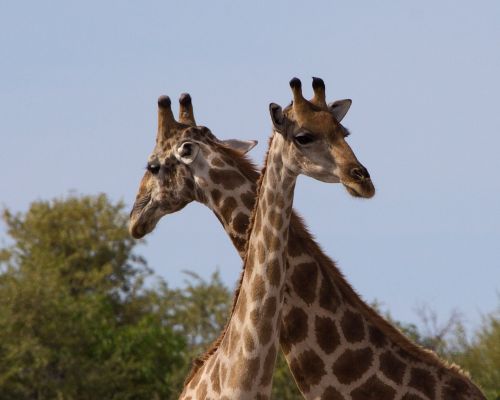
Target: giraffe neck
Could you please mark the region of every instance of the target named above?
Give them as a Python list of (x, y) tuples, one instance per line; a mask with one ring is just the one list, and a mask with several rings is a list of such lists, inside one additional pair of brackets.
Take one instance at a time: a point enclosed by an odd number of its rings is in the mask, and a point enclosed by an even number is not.
[(253, 213), (241, 283), (229, 322), (217, 348), (211, 353), (186, 386), (183, 399), (195, 394), (200, 398), (205, 398), (197, 393), (201, 389), (210, 398), (265, 399), (269, 398), (278, 346), (284, 291), (286, 251), (296, 176), (283, 165), (281, 158), (283, 139), (280, 134), (275, 134), (270, 146)]
[[(427, 399), (445, 400), (448, 393), (454, 393), (455, 399), (484, 399), (475, 386), (455, 368), (446, 366), (434, 356), (416, 347), (390, 325), (358, 296), (330, 258), (324, 254), (295, 213), (291, 215), (287, 255), (288, 270), (285, 285), (285, 301), (283, 306), (280, 342), (291, 371), (304, 397), (311, 400), (320, 398), (359, 399), (365, 389), (386, 391), (380, 398), (412, 400)], [(246, 233), (255, 199), (257, 174), (247, 159), (230, 152), (222, 152), (200, 178), (199, 200), (210, 208), (218, 217), (239, 253), (243, 258), (247, 240)]]

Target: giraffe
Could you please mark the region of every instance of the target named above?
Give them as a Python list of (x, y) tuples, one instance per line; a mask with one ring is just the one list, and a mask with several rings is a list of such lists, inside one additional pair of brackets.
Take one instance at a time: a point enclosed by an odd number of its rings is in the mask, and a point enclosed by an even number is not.
[[(287, 251), (288, 270), (285, 285), (285, 297), (281, 320), (280, 344), (299, 388), (306, 399), (390, 399), (419, 400), (484, 399), (483, 395), (457, 366), (448, 365), (431, 352), (423, 349), (410, 341), (360, 298), (331, 259), (324, 253), (308, 231), (300, 217), (292, 211)], [(170, 199), (182, 198), (184, 205), (192, 201), (198, 201), (208, 206), (219, 219), (239, 253), (243, 258), (247, 239), (245, 234), (254, 203), (258, 174), (255, 168), (244, 155), (255, 143), (234, 141), (226, 143), (218, 140), (205, 128), (200, 128), (199, 144), (206, 156), (206, 172), (202, 179), (184, 171), (184, 166), (179, 163), (173, 171), (176, 183), (165, 186), (163, 181), (148, 170), (143, 177), (132, 213), (130, 227), (132, 235), (140, 237), (151, 231), (162, 216), (178, 210), (170, 205)], [(195, 125), (190, 96), (182, 95), (180, 102), (180, 122)], [(350, 99), (328, 104), (328, 110), (340, 124), (350, 106)], [(151, 197), (163, 184), (164, 198), (152, 203)], [(312, 79), (315, 92), (324, 91), (324, 83), (318, 79)], [(180, 143), (178, 132), (173, 131), (168, 135), (172, 143)], [(324, 107), (315, 94), (310, 107)], [(294, 120), (293, 108), (289, 108), (287, 115)], [(191, 116), (182, 121), (181, 114)], [(339, 124), (346, 136), (347, 131)]]

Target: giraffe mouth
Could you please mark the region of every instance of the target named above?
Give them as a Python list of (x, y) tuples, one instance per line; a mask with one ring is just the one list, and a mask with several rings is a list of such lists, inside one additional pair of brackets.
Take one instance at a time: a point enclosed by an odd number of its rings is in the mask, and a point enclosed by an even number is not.
[(131, 213), (130, 212), (129, 232), (134, 239), (139, 239), (143, 237), (154, 229), (158, 220), (155, 216), (155, 212), (154, 207), (151, 206), (151, 195), (147, 195), (135, 201)]
[(370, 178), (361, 181), (355, 182), (350, 182), (342, 181), (342, 183), (346, 189), (349, 194), (354, 197), (363, 198), (372, 198), (375, 194), (375, 188)]
[(157, 220), (153, 223), (149, 220), (144, 221), (140, 216), (139, 218), (131, 219), (129, 225), (129, 232), (132, 237), (136, 239), (141, 239), (155, 228)]
[(130, 225), (129, 230), (129, 231), (131, 235), (134, 239), (140, 239), (144, 237), (146, 233), (146, 232), (141, 229), (142, 228), (137, 225)]

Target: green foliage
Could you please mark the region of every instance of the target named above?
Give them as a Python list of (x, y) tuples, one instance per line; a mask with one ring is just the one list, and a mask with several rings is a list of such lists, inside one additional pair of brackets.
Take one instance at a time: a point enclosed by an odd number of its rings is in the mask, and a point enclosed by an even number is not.
[(500, 304), (497, 311), (484, 317), (482, 324), (472, 340), (468, 340), (463, 327), (459, 327), (455, 335), (449, 357), (459, 365), (469, 372), (474, 381), (481, 386), (489, 400), (500, 400)]
[(169, 324), (186, 339), (190, 352), (193, 357), (204, 351), (219, 335), (225, 326), (231, 309), (233, 293), (223, 283), (218, 271), (213, 273), (208, 282), (195, 273), (190, 271), (186, 271), (187, 278), (182, 289), (168, 289), (164, 284), (160, 291), (160, 295), (164, 300), (169, 311), (168, 314)]
[(25, 214), (13, 214), (6, 209), (2, 215), (7, 226), (9, 235), (16, 243), (3, 251), (9, 258), (8, 265), (15, 268), (22, 274), (31, 273), (44, 274), (49, 270), (55, 269), (59, 281), (70, 289), (74, 295), (96, 291), (123, 293), (130, 291), (132, 283), (140, 284), (141, 280), (133, 279), (148, 272), (145, 268), (145, 262), (131, 251), (136, 243), (130, 236), (127, 229), (127, 218), (123, 211), (123, 203), (111, 204), (105, 195), (96, 196), (70, 197), (49, 202), (44, 201), (34, 202)]
[(143, 279), (149, 274), (144, 261), (133, 253), (135, 242), (129, 238), (122, 204), (111, 204), (104, 194), (96, 197), (75, 197), (49, 202), (35, 202), (25, 214), (13, 214), (5, 210), (3, 217), (13, 244), (2, 250), (2, 265), (0, 282), (0, 399), (140, 399), (165, 398), (171, 394), (170, 375), (185, 364), (185, 340), (164, 323), (163, 315), (152, 311), (157, 307), (149, 303), (151, 296), (142, 293)]
[(182, 390), (184, 381), (192, 366), (192, 360), (201, 355), (219, 335), (225, 327), (229, 314), (232, 301), (232, 292), (222, 283), (220, 275), (217, 271), (213, 273), (209, 280), (205, 280), (195, 273), (186, 271), (187, 278), (183, 288), (170, 289), (164, 281), (160, 280), (157, 288), (150, 294), (157, 298), (156, 302), (159, 306), (167, 324), (188, 343), (185, 353), (185, 361), (183, 367), (178, 369), (171, 374), (172, 390), (175, 394), (169, 398), (176, 399)]

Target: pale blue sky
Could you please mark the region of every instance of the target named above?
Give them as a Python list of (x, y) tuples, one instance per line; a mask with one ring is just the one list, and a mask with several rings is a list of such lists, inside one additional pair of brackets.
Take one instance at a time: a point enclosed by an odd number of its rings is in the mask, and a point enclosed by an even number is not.
[[(291, 99), (288, 80), (297, 75), (308, 89), (311, 75), (325, 79), (328, 99), (353, 98), (353, 105), (344, 122), (352, 132), (349, 142), (372, 175), (378, 191), (373, 201), (352, 200), (342, 188), (300, 178), (295, 203), (326, 252), (334, 259), (360, 294), (369, 301), (378, 298), (399, 320), (416, 321), (414, 307), (427, 303), (444, 317), (454, 308), (461, 309), (471, 327), (478, 323), (481, 314), (495, 309), (500, 283), (500, 156), (500, 3), (496, 1), (340, 2), (336, 1), (170, 2), (135, 1), (35, 2), (18, 1), (0, 4), (0, 202), (14, 210), (25, 210), (31, 201), (63, 195), (73, 189), (82, 194), (104, 192), (131, 205), (149, 152), (153, 148), (156, 126), (156, 97), (165, 93), (176, 99), (182, 91), (191, 92), (198, 122), (207, 126), (221, 138), (259, 139), (260, 145), (250, 154), (260, 165), (271, 126), (267, 108), (270, 101), (286, 104)], [(218, 265), (227, 285), (234, 285), (242, 264), (215, 217), (201, 205), (191, 205), (179, 214), (166, 217), (141, 249), (153, 268), (173, 286), (183, 283), (182, 269), (191, 269), (207, 277)]]

